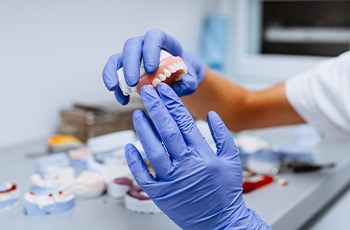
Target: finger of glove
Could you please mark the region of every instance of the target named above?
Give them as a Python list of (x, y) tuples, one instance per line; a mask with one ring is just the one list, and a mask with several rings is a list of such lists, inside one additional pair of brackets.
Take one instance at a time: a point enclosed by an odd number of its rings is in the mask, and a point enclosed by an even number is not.
[(147, 186), (154, 183), (155, 179), (153, 177), (150, 173), (148, 169), (139, 152), (135, 146), (131, 144), (127, 144), (125, 148), (125, 156), (130, 170), (138, 184), (145, 190), (146, 190)]
[(188, 148), (178, 127), (176, 123), (161, 99), (154, 89), (150, 86), (146, 85), (141, 88), (141, 96), (144, 104), (147, 110), (149, 115), (153, 122), (159, 135), (163, 142), (171, 158), (174, 160), (182, 159), (184, 154), (188, 152)]
[(140, 70), (142, 55), (143, 37), (135, 37), (127, 40), (125, 44), (124, 44), (122, 61), (123, 69), (124, 74), (127, 85), (131, 87), (135, 86), (138, 84), (140, 77)]
[(181, 45), (178, 40), (171, 36), (158, 29), (150, 29), (146, 34), (144, 38), (143, 51), (143, 55), (145, 70), (148, 73), (152, 73), (157, 70), (160, 60), (160, 50), (163, 49), (175, 56), (181, 56), (182, 52)]
[(208, 113), (207, 119), (212, 136), (216, 144), (217, 150), (218, 151), (217, 156), (220, 158), (224, 158), (228, 160), (232, 160), (239, 156), (238, 155), (239, 151), (234, 142), (231, 134), (224, 123), (216, 112), (212, 111)]
[(195, 74), (193, 72), (189, 72), (183, 76), (180, 81), (178, 81), (171, 85), (171, 86), (177, 95), (180, 97), (188, 95), (190, 95), (196, 91), (198, 84)]
[(120, 104), (124, 105), (128, 104), (129, 100), (130, 100), (130, 96), (125, 96), (119, 86), (117, 87), (116, 88), (114, 92), (114, 94), (116, 98)]
[(103, 76), (103, 80), (106, 87), (109, 91), (115, 91), (118, 86), (119, 88), (118, 81), (117, 70), (122, 67), (122, 53), (118, 53), (110, 57), (106, 64), (105, 64), (102, 75)]
[(162, 179), (166, 177), (172, 170), (173, 166), (171, 160), (168, 155), (157, 133), (146, 114), (142, 110), (138, 110), (134, 112), (133, 117), (134, 127), (142, 145), (146, 155), (152, 166), (157, 176), (157, 179)]
[(167, 108), (169, 112), (177, 124), (181, 132), (184, 139), (188, 146), (194, 146), (203, 145), (205, 141), (204, 138), (198, 129), (191, 115), (187, 109), (173, 90), (165, 83), (161, 83), (157, 86), (160, 97)]

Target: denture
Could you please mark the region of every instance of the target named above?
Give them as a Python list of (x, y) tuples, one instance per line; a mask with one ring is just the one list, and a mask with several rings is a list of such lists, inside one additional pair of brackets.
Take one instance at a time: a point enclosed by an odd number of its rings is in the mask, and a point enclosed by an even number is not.
[(47, 170), (47, 173), (43, 175), (38, 173), (35, 173), (31, 174), (30, 179), (30, 183), (31, 185), (30, 190), (33, 192), (56, 192), (56, 191), (68, 188), (73, 182), (74, 180), (74, 172), (73, 168), (69, 167), (63, 167), (65, 168), (49, 166)]
[(75, 196), (71, 192), (65, 191), (58, 191), (60, 192), (45, 194), (38, 194), (33, 192), (29, 192), (25, 193), (24, 198), (24, 210), (25, 214), (30, 215), (44, 215), (55, 214), (65, 212), (73, 208), (75, 203)]
[(118, 177), (120, 178), (116, 178), (109, 183), (108, 188), (108, 193), (112, 198), (119, 199), (124, 198), (124, 197), (130, 188), (134, 186), (132, 179), (131, 179), (127, 177)]
[(89, 198), (101, 196), (104, 192), (106, 188), (106, 184), (104, 179), (103, 176), (94, 172), (84, 171), (75, 179), (70, 188), (77, 197), (82, 198)]
[(0, 184), (0, 211), (5, 211), (17, 206), (18, 202), (19, 193), (17, 189), (17, 185), (13, 183), (6, 182), (2, 184)]
[(182, 58), (178, 56), (173, 56), (169, 53), (161, 49), (160, 58), (160, 62), (159, 66), (155, 72), (150, 74), (146, 73), (144, 66), (143, 61), (141, 61), (140, 72), (140, 79), (138, 84), (134, 87), (129, 87), (126, 83), (123, 68), (119, 69), (117, 72), (119, 83), (119, 85), (124, 95), (127, 96), (136, 91), (139, 93), (142, 86), (147, 85), (151, 85), (155, 88), (159, 83), (163, 82), (170, 85), (181, 79), (187, 72), (187, 67)]
[(162, 212), (156, 205), (153, 201), (141, 188), (137, 186), (134, 186), (130, 188), (125, 197), (125, 206), (128, 210), (139, 213), (150, 214), (157, 214)]
[(126, 209), (134, 212), (148, 214), (156, 214), (162, 212), (155, 204), (152, 200), (139, 186), (135, 185), (133, 180), (127, 177), (121, 177), (113, 180), (109, 185), (108, 192), (111, 197), (120, 199), (124, 197), (124, 202)]

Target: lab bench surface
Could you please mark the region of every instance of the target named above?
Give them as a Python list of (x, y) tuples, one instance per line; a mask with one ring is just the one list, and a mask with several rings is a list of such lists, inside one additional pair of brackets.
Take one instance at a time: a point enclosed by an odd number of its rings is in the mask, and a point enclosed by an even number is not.
[[(350, 182), (350, 144), (345, 144), (327, 142), (323, 142), (314, 148), (315, 158), (320, 162), (335, 162), (337, 167), (316, 172), (300, 174), (282, 174), (281, 177), (286, 178), (290, 184), (284, 187), (275, 183), (244, 195), (247, 206), (254, 209), (273, 229), (281, 229), (286, 230), (299, 228), (323, 208), (328, 203), (334, 199)], [(105, 230), (128, 229), (165, 229), (170, 230), (179, 228), (167, 217), (163, 214), (153, 215), (138, 214), (129, 211), (124, 208), (122, 201), (116, 201), (106, 195), (96, 199), (77, 200), (74, 210), (61, 214), (48, 216), (28, 216), (24, 215), (21, 208), (0, 214), (0, 226), (6, 226), (6, 229), (12, 230), (31, 229), (35, 230), (46, 229), (54, 230), (71, 229), (77, 230), (81, 229), (88, 230), (101, 229)], [(34, 172), (36, 159), (27, 158), (28, 153), (37, 153), (44, 152), (45, 148), (43, 141), (40, 141), (0, 150), (0, 181), (9, 181), (17, 183), (22, 194), (29, 189), (29, 175)], [(254, 132), (272, 143), (287, 143), (293, 141), (293, 128), (278, 128)]]

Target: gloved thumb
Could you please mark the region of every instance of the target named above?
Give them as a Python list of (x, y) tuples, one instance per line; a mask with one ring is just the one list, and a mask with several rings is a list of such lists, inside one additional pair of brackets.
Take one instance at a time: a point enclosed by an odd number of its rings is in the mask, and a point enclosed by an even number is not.
[(231, 134), (224, 123), (216, 112), (212, 111), (210, 111), (207, 116), (207, 119), (211, 133), (212, 136), (215, 142), (217, 150), (217, 156), (220, 158), (224, 158), (227, 160), (233, 160), (237, 157), (238, 157), (239, 152), (234, 142)]

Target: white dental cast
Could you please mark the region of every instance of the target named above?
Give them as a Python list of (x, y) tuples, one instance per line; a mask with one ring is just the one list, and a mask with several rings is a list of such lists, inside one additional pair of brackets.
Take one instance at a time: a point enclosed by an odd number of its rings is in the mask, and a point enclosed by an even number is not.
[(73, 196), (75, 195), (70, 192), (63, 192), (55, 194), (48, 195), (48, 194), (43, 195), (39, 195), (28, 192), (26, 193), (25, 193), (23, 198), (28, 202), (35, 204), (39, 206), (39, 208), (42, 208), (48, 205), (53, 205), (56, 203), (64, 203), (72, 200), (76, 197)]

